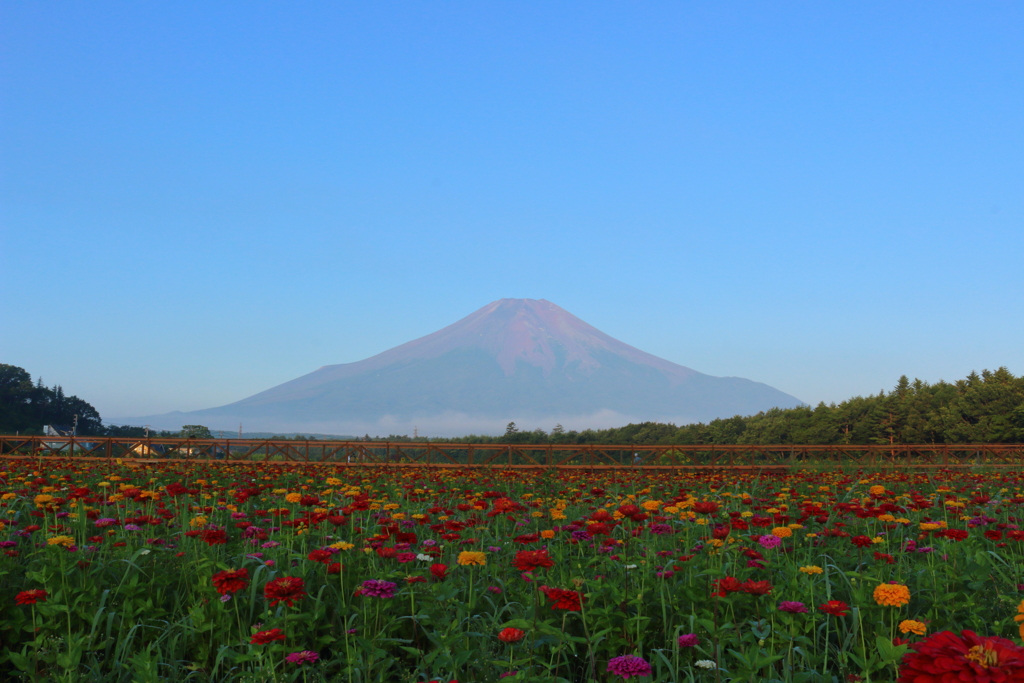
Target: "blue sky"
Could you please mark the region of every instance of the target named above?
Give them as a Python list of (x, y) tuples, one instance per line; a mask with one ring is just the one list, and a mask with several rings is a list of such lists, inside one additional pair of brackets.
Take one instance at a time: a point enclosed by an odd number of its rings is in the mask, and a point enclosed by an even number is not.
[(935, 382), (1002, 365), (1024, 374), (1024, 4), (1004, 2), (954, 3), (272, 3), (38, 3), (0, 3), (0, 358), (91, 401), (106, 418), (223, 405), (328, 364), (355, 361), (437, 329), (500, 297), (547, 298), (626, 343), (706, 373), (760, 380), (813, 404), (891, 388), (901, 373)]

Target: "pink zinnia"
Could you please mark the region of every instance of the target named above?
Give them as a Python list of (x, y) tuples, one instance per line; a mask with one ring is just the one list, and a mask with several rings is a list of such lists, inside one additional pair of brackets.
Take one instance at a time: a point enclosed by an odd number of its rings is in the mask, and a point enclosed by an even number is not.
[(808, 609), (803, 602), (796, 601), (782, 601), (779, 605), (778, 610), (791, 613), (807, 613)]
[(319, 659), (319, 655), (315, 652), (307, 650), (303, 651), (295, 652), (285, 656), (286, 661), (295, 664), (302, 664), (315, 662)]
[(679, 636), (677, 642), (680, 647), (696, 647), (699, 642), (698, 635), (690, 633), (692, 634), (684, 634)]
[(361, 589), (361, 595), (383, 598), (390, 598), (394, 597), (396, 584), (392, 582), (381, 580), (368, 580), (363, 582)]
[(607, 668), (607, 672), (620, 676), (626, 679), (634, 677), (650, 676), (652, 673), (651, 665), (641, 657), (629, 655), (612, 658), (609, 662)]
[(773, 549), (777, 547), (782, 543), (782, 539), (772, 534), (766, 534), (768, 535), (763, 535), (758, 538), (758, 543), (763, 547), (767, 549)]

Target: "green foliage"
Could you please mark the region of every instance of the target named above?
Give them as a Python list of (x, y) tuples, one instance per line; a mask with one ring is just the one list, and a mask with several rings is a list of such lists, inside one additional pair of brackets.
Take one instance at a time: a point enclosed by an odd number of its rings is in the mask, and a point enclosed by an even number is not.
[(72, 425), (77, 414), (77, 434), (82, 435), (99, 435), (105, 433), (100, 416), (94, 407), (76, 396), (66, 396), (60, 384), (50, 388), (43, 386), (41, 379), (33, 385), (30, 374), (22, 368), (6, 364), (0, 364), (0, 433), (42, 434), (43, 425)]
[[(643, 656), (653, 668), (652, 681), (772, 681), (798, 683), (839, 680), (892, 681), (901, 658), (920, 637), (899, 628), (905, 618), (923, 622), (930, 632), (965, 629), (1016, 640), (1024, 533), (1009, 523), (1020, 515), (1024, 477), (1009, 471), (733, 473), (546, 473), (328, 468), (306, 465), (138, 464), (50, 459), (6, 462), (0, 474), (0, 494), (6, 509), (0, 569), (0, 681), (327, 683), (332, 680), (374, 683), (439, 681), (617, 683), (605, 670), (611, 657)], [(266, 584), (284, 576), (302, 578), (304, 593), (291, 605), (269, 603)], [(513, 562), (516, 551), (537, 549), (544, 543), (553, 563), (525, 575)], [(909, 603), (884, 607), (874, 596), (874, 589), (891, 581), (908, 587)], [(215, 573), (245, 568), (245, 583), (225, 600), (214, 584)], [(560, 610), (540, 585), (576, 591), (583, 597), (579, 611)], [(394, 597), (358, 594), (364, 580), (393, 581)], [(593, 536), (583, 532), (598, 511), (618, 516)], [(830, 616), (817, 607), (830, 599), (846, 602), (850, 613)], [(280, 628), (286, 640), (253, 644), (253, 633)], [(458, 556), (465, 549), (485, 555), (484, 566), (459, 565)], [(318, 654), (316, 662), (293, 664), (285, 656), (306, 650)], [(517, 643), (498, 638), (504, 628), (524, 631)], [(33, 605), (20, 594), (41, 589), (47, 596)], [(225, 530), (223, 542), (204, 541), (203, 532)], [(807, 612), (780, 610), (782, 601), (803, 603)], [(679, 647), (681, 634), (694, 634), (696, 645)], [(448, 565), (441, 579), (429, 570), (434, 562)], [(964, 535), (940, 534), (939, 521)], [(785, 537), (776, 548), (761, 536)], [(644, 509), (622, 516), (624, 504)]]
[(204, 439), (212, 439), (213, 436), (208, 427), (201, 425), (183, 425), (180, 435), (181, 438)]
[(838, 404), (799, 407), (765, 411), (752, 416), (737, 416), (682, 426), (671, 424), (648, 422), (601, 430), (565, 431), (560, 425), (549, 434), (542, 431), (507, 431), (502, 437), (471, 435), (447, 439), (431, 438), (431, 442), (593, 444), (796, 444), (1017, 443), (1024, 441), (1024, 376), (1016, 377), (1005, 368), (971, 375), (954, 383), (940, 382), (933, 384), (901, 377), (891, 392), (865, 397), (855, 397)]

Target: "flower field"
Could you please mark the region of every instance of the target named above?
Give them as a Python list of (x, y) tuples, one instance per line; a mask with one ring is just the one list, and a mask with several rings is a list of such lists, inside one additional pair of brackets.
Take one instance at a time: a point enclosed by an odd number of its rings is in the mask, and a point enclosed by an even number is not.
[(1020, 644), (1024, 616), (1024, 484), (1016, 471), (796, 471), (774, 474), (728, 472), (554, 471), (354, 468), (276, 463), (133, 463), (56, 460), (8, 460), (0, 464), (0, 571), (5, 585), (0, 612), (0, 681), (443, 681), (879, 681), (914, 680), (938, 660), (961, 681), (1024, 681)]

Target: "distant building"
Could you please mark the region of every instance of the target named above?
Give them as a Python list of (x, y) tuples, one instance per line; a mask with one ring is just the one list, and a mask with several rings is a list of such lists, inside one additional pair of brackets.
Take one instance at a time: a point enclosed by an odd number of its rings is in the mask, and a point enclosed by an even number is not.
[(43, 430), (45, 436), (55, 436), (68, 437), (74, 435), (74, 428), (70, 425), (44, 425)]

